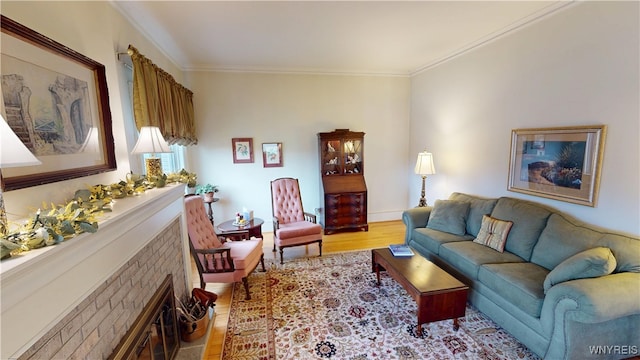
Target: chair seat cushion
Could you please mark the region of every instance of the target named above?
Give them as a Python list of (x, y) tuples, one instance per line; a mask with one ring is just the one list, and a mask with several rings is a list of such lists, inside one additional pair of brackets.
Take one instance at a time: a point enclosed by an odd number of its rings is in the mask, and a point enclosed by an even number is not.
[(258, 238), (254, 238), (254, 239), (242, 241), (233, 241), (227, 242), (222, 245), (222, 248), (231, 248), (231, 254), (236, 270), (249, 268), (252, 265), (256, 264), (263, 252), (262, 239)]
[(322, 230), (321, 226), (317, 224), (307, 221), (300, 221), (284, 224), (280, 224), (280, 228), (276, 230), (276, 235), (280, 240), (284, 240), (294, 238), (317, 235), (321, 237)]

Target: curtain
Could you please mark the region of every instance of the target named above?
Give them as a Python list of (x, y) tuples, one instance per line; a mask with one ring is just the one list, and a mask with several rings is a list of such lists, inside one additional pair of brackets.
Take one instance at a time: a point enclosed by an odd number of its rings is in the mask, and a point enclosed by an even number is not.
[(165, 140), (170, 144), (187, 145), (197, 145), (196, 129), (194, 123), (193, 94), (190, 90), (175, 81), (171, 75), (158, 67), (151, 61), (139, 53), (135, 47), (129, 44), (128, 53), (131, 57), (133, 66), (133, 103), (135, 123), (138, 129), (144, 126), (158, 126)]

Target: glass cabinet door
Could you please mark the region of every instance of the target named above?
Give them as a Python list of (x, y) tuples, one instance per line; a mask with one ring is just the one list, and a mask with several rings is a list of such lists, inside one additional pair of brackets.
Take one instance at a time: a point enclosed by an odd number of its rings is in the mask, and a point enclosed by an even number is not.
[(345, 139), (343, 146), (344, 174), (363, 174), (363, 162), (362, 155), (363, 157), (362, 141), (359, 139)]
[(343, 166), (341, 148), (341, 140), (324, 140), (321, 144), (321, 152), (322, 162), (321, 167), (323, 176), (341, 175), (343, 171)]

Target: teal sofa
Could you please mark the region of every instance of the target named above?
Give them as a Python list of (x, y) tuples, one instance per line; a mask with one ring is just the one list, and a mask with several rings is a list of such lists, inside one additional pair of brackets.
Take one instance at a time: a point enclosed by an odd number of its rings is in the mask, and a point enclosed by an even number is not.
[[(546, 359), (613, 359), (626, 358), (640, 355), (640, 239), (601, 229), (580, 222), (563, 213), (537, 203), (508, 197), (492, 199), (454, 192), (448, 200), (436, 201), (433, 207), (414, 208), (404, 211), (402, 217), (406, 227), (406, 243), (417, 252), (447, 270), (470, 286), (469, 302), (493, 320), (536, 354)], [(482, 227), (483, 215), (488, 215), (492, 218), (512, 222), (502, 252), (474, 241)]]

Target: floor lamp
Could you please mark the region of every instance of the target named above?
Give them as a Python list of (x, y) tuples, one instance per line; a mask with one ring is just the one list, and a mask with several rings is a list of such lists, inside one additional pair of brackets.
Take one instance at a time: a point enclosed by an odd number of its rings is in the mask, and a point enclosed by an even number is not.
[(155, 156), (156, 153), (168, 153), (172, 152), (169, 146), (162, 135), (158, 127), (150, 126), (143, 126), (140, 131), (138, 140), (132, 151), (132, 154), (140, 154), (149, 153), (153, 155), (145, 159), (146, 171), (146, 175), (149, 179), (153, 177), (158, 178), (162, 177), (163, 174), (162, 169), (161, 159)]
[(418, 154), (417, 160), (415, 168), (415, 173), (422, 176), (422, 184), (421, 197), (419, 201), (418, 207), (423, 207), (427, 206), (425, 195), (425, 182), (427, 175), (436, 174), (435, 169), (433, 161), (433, 155), (425, 151)]
[(3, 196), (5, 189), (4, 181), (2, 177), (1, 169), (11, 167), (22, 167), (42, 164), (34, 155), (33, 155), (16, 135), (4, 119), (0, 114), (0, 238), (7, 234), (8, 225), (4, 203)]

